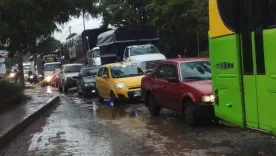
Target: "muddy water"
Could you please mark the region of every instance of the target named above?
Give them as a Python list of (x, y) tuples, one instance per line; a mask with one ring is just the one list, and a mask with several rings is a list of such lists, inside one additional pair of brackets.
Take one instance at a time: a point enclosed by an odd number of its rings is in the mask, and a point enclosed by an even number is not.
[[(35, 122), (24, 132), (13, 141), (7, 148), (4, 155), (77, 155), (97, 156), (144, 155), (189, 155), (193, 156), (202, 155), (235, 155), (239, 156), (244, 155), (276, 155), (276, 143), (275, 139), (265, 134), (236, 128), (230, 128), (217, 125), (203, 125), (196, 127), (191, 127), (187, 126), (179, 114), (167, 110), (163, 110), (160, 117), (156, 118), (151, 117), (142, 103), (128, 103), (117, 106), (113, 106), (107, 103), (98, 103), (96, 99), (85, 99), (77, 97), (76, 93), (72, 92), (66, 95), (62, 95), (61, 103), (55, 108)], [(53, 95), (56, 90), (52, 90)]]

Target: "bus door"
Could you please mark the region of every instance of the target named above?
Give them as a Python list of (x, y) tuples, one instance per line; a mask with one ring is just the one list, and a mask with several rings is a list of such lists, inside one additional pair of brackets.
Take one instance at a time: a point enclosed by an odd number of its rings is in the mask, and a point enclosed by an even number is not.
[(242, 72), (243, 78), (243, 85), (245, 116), (246, 124), (248, 127), (266, 130), (276, 133), (276, 113), (274, 113), (276, 109), (276, 52), (274, 49), (276, 48), (276, 44), (275, 11), (275, 0), (243, 0), (242, 5), (241, 34), (241, 42), (242, 46), (241, 51), (243, 68)]
[(216, 116), (222, 119), (239, 126), (244, 127), (243, 98), (241, 77), (240, 44), (240, 36), (237, 29), (239, 24), (238, 21), (239, 14), (237, 4), (237, 0), (209, 0), (209, 17), (210, 21), (209, 40), (210, 56), (211, 60), (212, 80), (215, 98), (215, 110)]

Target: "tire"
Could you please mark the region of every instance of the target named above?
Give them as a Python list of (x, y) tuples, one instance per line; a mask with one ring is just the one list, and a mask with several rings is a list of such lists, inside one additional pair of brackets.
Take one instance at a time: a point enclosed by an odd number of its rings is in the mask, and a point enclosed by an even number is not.
[(58, 86), (59, 92), (62, 93), (63, 92), (63, 88), (60, 86)]
[(112, 90), (110, 93), (110, 101), (115, 105), (120, 105), (121, 103), (121, 101), (117, 99), (114, 92)]
[(161, 108), (160, 107), (156, 102), (154, 96), (151, 94), (150, 93), (147, 97), (146, 101), (148, 109), (151, 115), (152, 116), (156, 117), (160, 115)]
[(68, 87), (66, 85), (63, 87), (64, 93), (68, 93)]
[(82, 95), (82, 91), (81, 93), (80, 90), (78, 86), (77, 85), (78, 95), (81, 96)]
[(184, 101), (185, 111), (184, 109), (184, 114), (185, 120), (189, 126), (195, 126), (197, 124), (196, 109), (195, 105), (194, 103), (190, 101), (186, 101), (185, 103)]
[(97, 99), (98, 97), (99, 102), (103, 102), (104, 100), (101, 96), (99, 91), (97, 90), (96, 89), (97, 95)]

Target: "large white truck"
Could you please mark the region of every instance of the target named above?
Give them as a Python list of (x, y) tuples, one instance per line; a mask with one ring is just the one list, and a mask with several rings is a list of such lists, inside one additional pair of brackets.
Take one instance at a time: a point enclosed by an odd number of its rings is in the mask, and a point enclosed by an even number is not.
[(151, 72), (155, 67), (158, 62), (167, 58), (162, 54), (160, 52), (153, 44), (146, 44), (144, 45), (134, 45), (126, 47), (123, 58), (124, 61), (131, 62), (138, 65), (139, 66), (146, 72)]

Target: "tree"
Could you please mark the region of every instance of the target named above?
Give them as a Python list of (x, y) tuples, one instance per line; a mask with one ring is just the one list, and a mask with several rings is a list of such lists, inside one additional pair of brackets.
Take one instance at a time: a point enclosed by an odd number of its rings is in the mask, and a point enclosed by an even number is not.
[(148, 12), (146, 6), (149, 4), (150, 0), (100, 0), (98, 11), (102, 16), (103, 18), (103, 26), (106, 27), (110, 24), (117, 27), (132, 24), (144, 24), (147, 22), (148, 16)]
[(34, 51), (37, 45), (37, 41), (47, 37), (57, 28), (55, 24), (61, 24), (67, 22), (70, 18), (70, 16), (79, 16), (81, 11), (90, 11), (96, 1), (86, 0), (72, 0), (68, 1), (62, 0), (49, 0), (45, 1), (37, 0), (11, 0), (2, 0), (0, 3), (0, 42), (1, 46), (9, 51), (11, 56), (18, 55), (18, 62), (20, 73), (20, 83), (23, 87), (24, 84), (22, 60), (24, 54), (30, 51)]
[(36, 47), (37, 53), (49, 53), (55, 51), (55, 50), (60, 48), (61, 46), (61, 42), (52, 37), (50, 37), (46, 39), (39, 42), (37, 48)]
[[(177, 49), (173, 51), (176, 51), (183, 53), (185, 49), (194, 46), (197, 42), (197, 33), (203, 34), (202, 39), (207, 38), (208, 26), (208, 0), (152, 0), (150, 4), (147, 7), (150, 12), (151, 24), (155, 25), (160, 31), (160, 37), (163, 42), (168, 46), (166, 47)], [(195, 51), (194, 47), (191, 51)]]

